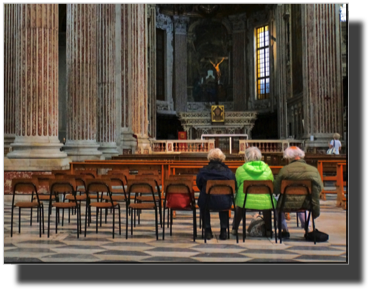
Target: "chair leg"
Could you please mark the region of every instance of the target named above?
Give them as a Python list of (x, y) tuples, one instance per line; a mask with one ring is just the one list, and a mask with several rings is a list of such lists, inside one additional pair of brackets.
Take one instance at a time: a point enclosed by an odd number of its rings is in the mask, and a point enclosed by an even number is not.
[(96, 207), (96, 233), (98, 233), (98, 223), (99, 209), (100, 208)]
[[(34, 209), (30, 208), (30, 226), (32, 226), (32, 210)], [(38, 218), (38, 212), (37, 214), (37, 220)], [(38, 223), (38, 220), (37, 221)]]
[(112, 233), (114, 239), (115, 227), (115, 208), (114, 206), (112, 210), (113, 212), (113, 232)]
[(40, 208), (42, 211), (42, 225), (43, 235), (44, 233), (44, 209), (43, 204), (41, 204), (41, 208)]
[(196, 211), (194, 207), (193, 212), (193, 241), (195, 242), (197, 234), (196, 229), (197, 231), (196, 220)]
[(50, 215), (48, 212), (48, 239), (50, 235)]
[(126, 206), (126, 239), (128, 239), (128, 218), (129, 208), (130, 207)]
[(278, 215), (279, 216), (278, 225), (279, 229), (279, 233), (280, 245), (282, 242), (282, 219), (281, 210)]
[(14, 207), (12, 203), (11, 216), (11, 237), (13, 237), (13, 221), (14, 211)]
[(133, 234), (133, 225), (134, 219), (133, 221), (134, 211), (135, 209), (132, 208), (131, 211), (131, 237)]
[(162, 238), (164, 241), (165, 229), (165, 210), (166, 210), (164, 206), (163, 210), (163, 214), (162, 219), (163, 222), (162, 227)]
[(170, 236), (172, 236), (172, 232), (173, 218), (173, 211), (171, 208), (170, 215)]
[(118, 205), (119, 217), (119, 235), (121, 235), (121, 211), (120, 204)]
[(155, 220), (156, 236), (156, 240), (158, 240), (158, 216), (157, 207), (155, 207)]
[(19, 233), (21, 233), (21, 209), (19, 206)]
[(277, 243), (277, 228), (276, 219), (277, 219), (276, 215), (276, 211), (274, 209), (274, 225), (275, 239), (276, 245)]
[(246, 211), (243, 207), (243, 242), (245, 242), (246, 234)]

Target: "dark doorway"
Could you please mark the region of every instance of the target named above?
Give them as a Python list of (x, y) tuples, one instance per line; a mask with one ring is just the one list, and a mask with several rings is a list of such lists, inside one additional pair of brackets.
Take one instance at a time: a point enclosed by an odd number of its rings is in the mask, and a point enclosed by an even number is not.
[(258, 114), (255, 122), (255, 126), (253, 128), (251, 132), (251, 135), (252, 139), (278, 139), (277, 120), (277, 111), (275, 111), (275, 112), (262, 114)]
[(183, 131), (183, 129), (179, 120), (177, 116), (176, 115), (162, 114), (157, 114), (157, 132), (156, 139), (159, 140), (174, 139), (178, 139), (178, 131)]

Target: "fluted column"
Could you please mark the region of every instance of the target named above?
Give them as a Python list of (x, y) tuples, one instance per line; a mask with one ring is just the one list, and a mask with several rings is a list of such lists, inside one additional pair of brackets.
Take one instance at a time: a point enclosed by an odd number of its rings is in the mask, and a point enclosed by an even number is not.
[(18, 4), (15, 12), (17, 22), (16, 45), (14, 51), (16, 58), (15, 84), (16, 88), (16, 102), (15, 113), (16, 121), (15, 130), (16, 136), (15, 141), (11, 145), (13, 150), (7, 156), (8, 158), (31, 159), (50, 159), (67, 157), (66, 153), (59, 151), (62, 146), (58, 139), (58, 4)]
[(233, 32), (232, 37), (232, 45), (233, 79), (233, 93), (234, 111), (243, 111), (247, 110), (247, 102), (246, 69), (246, 56), (245, 52), (246, 40), (246, 17), (245, 13), (243, 14), (235, 15), (229, 17), (231, 21), (232, 25)]
[(151, 151), (148, 136), (148, 90), (147, 86), (148, 82), (148, 71), (147, 63), (148, 59), (147, 40), (148, 29), (147, 28), (147, 4), (134, 4), (131, 11), (132, 26), (132, 45), (132, 56), (131, 66), (132, 80), (134, 80), (134, 84), (130, 82), (130, 90), (133, 114), (132, 121), (132, 128), (137, 138), (137, 153), (147, 154)]
[(185, 16), (173, 16), (174, 24), (174, 90), (174, 95), (175, 111), (180, 112), (187, 111), (187, 25), (189, 21), (189, 17)]
[(115, 139), (116, 115), (115, 84), (115, 16), (115, 4), (97, 4), (97, 40), (98, 64), (97, 68), (98, 86), (98, 101), (97, 105), (98, 117), (97, 140), (100, 145), (99, 151), (100, 150), (105, 158), (109, 158), (114, 155), (118, 155)]
[(4, 21), (4, 154), (6, 155), (9, 151), (11, 143), (13, 143), (15, 139), (15, 123), (16, 101), (15, 81), (16, 79), (16, 64), (15, 59), (16, 45), (17, 17), (17, 4), (5, 4), (4, 7), (5, 12), (4, 13), (5, 20)]
[(96, 28), (97, 24), (96, 8), (97, 4), (67, 4), (67, 27), (66, 31), (67, 47), (66, 63), (67, 71), (67, 138), (65, 150), (70, 157), (75, 161), (80, 161), (88, 159), (99, 159), (102, 153), (98, 150), (99, 144), (96, 142), (97, 138), (97, 46)]
[(337, 132), (343, 135), (343, 116), (342, 79), (341, 54), (339, 14), (339, 4), (307, 4), (302, 6), (301, 16), (302, 16), (303, 53), (305, 56), (303, 63), (303, 69), (304, 121), (305, 125), (304, 130), (304, 138), (309, 139), (312, 134), (316, 140), (307, 142), (309, 147), (327, 147), (332, 135)]

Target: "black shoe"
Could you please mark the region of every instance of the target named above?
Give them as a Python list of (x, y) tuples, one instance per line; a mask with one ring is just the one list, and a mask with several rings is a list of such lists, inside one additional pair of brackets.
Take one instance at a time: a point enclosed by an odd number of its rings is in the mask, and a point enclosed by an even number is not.
[[(283, 239), (291, 238), (290, 237), (290, 233), (287, 231), (283, 230), (282, 233), (282, 235), (281, 235)], [(281, 234), (277, 235), (280, 236), (280, 235)]]
[(225, 240), (227, 239), (227, 235), (226, 230), (225, 228), (222, 228), (220, 233), (219, 238), (221, 240)]
[(206, 229), (205, 232), (206, 239), (209, 240), (213, 238), (213, 233), (212, 235), (211, 229)]

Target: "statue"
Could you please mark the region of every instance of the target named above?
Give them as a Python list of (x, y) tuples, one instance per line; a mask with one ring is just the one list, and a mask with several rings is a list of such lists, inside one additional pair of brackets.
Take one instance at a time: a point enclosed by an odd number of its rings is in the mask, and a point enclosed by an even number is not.
[(218, 82), (219, 80), (220, 82), (221, 72), (219, 67), (222, 62), (227, 58), (223, 57), (219, 63), (215, 64), (213, 61), (209, 60), (210, 63), (212, 64), (216, 71), (217, 78)]

